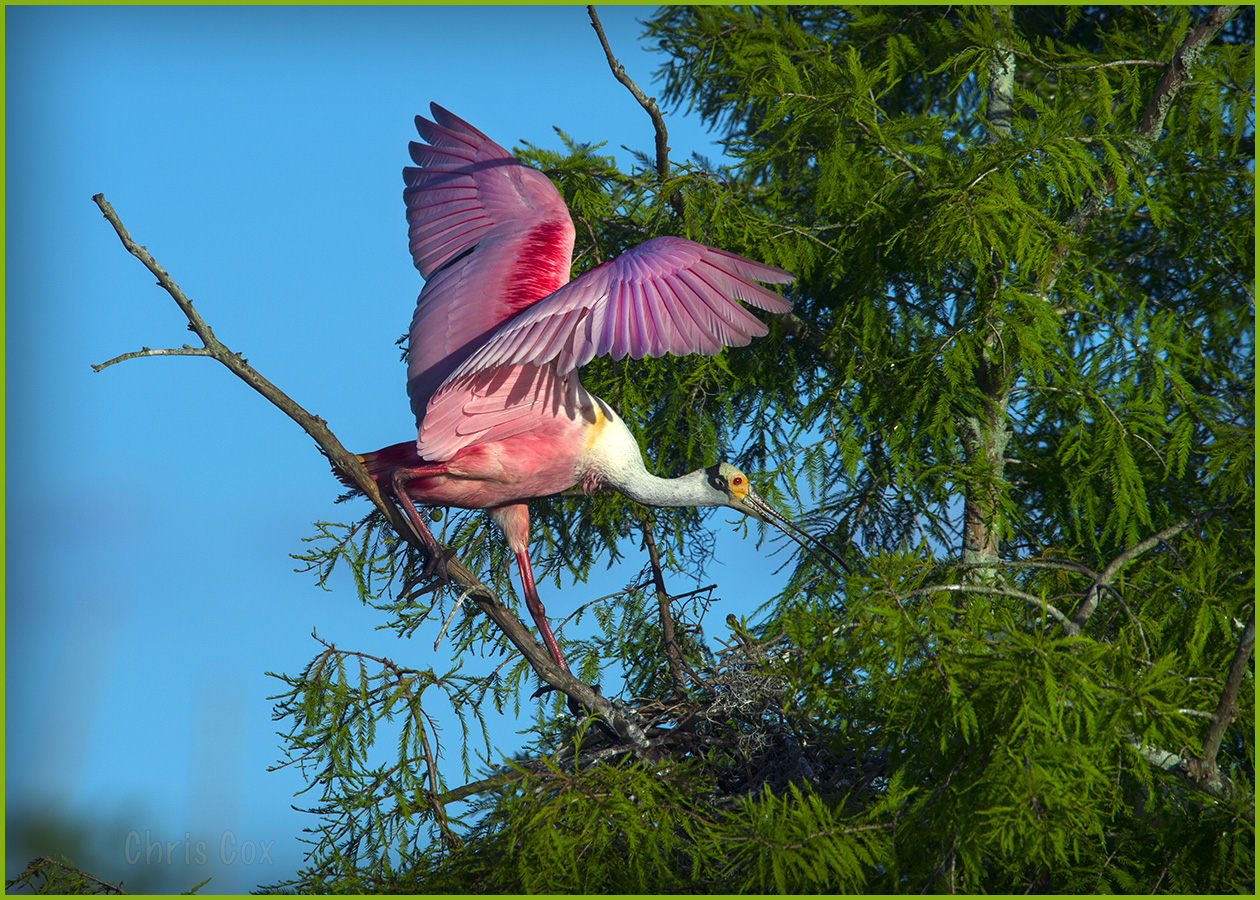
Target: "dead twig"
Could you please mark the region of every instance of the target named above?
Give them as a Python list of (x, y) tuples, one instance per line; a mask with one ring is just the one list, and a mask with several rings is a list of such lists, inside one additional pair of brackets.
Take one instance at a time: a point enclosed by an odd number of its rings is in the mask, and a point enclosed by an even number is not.
[(616, 59), (606, 37), (594, 5), (588, 5), (587, 10), (592, 26), (596, 33), (604, 50), (611, 70), (615, 78), (626, 87), (651, 118), (655, 130), (656, 169), (662, 180), (668, 177), (670, 168), (669, 159), (668, 133), (664, 119), (654, 98), (648, 97), (628, 75), (623, 65)]
[(686, 681), (684, 676), (682, 652), (676, 638), (674, 623), (670, 605), (671, 599), (665, 585), (659, 552), (654, 539), (650, 517), (646, 516), (641, 521), (644, 544), (648, 551), (657, 601), (665, 653), (669, 665), (673, 687), (678, 694), (684, 694), (686, 690)]

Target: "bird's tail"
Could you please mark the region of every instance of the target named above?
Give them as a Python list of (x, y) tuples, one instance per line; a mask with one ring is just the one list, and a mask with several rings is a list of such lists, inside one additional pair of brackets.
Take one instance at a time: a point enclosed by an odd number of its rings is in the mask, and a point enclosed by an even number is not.
[[(417, 451), (415, 441), (393, 444), (373, 452), (356, 455), (371, 476), (381, 487), (388, 488), (393, 470), (400, 467), (414, 467), (423, 463)], [(341, 483), (350, 488), (358, 489), (352, 478), (338, 467), (334, 466), (333, 473)]]

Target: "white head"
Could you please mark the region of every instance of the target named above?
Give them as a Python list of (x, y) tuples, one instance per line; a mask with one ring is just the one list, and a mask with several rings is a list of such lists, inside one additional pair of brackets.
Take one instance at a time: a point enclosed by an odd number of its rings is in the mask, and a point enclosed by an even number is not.
[(774, 510), (767, 501), (755, 491), (746, 475), (736, 467), (726, 462), (720, 462), (703, 470), (709, 486), (714, 494), (715, 504), (729, 507), (763, 522), (776, 526), (829, 569), (824, 555), (835, 561), (847, 572), (851, 572), (849, 566), (835, 553)]

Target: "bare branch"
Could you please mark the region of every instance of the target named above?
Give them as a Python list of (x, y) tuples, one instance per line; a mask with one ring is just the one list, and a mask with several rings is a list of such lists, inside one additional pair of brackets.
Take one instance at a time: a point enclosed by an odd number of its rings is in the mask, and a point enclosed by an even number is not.
[[(141, 261), (184, 312), (192, 329), (205, 345), (175, 354), (138, 351), (99, 365), (98, 371), (116, 361), (150, 355), (185, 355), (208, 356), (220, 362), (298, 424), (316, 443), (333, 465), (350, 475), (359, 489), (379, 509), (396, 532), (411, 545), (425, 553), (426, 548), (409, 521), (383, 493), (355, 455), (346, 450), (320, 417), (307, 411), (249, 365), (243, 357), (220, 342), (176, 283), (145, 247), (134, 241), (110, 203), (99, 192), (93, 198), (129, 253)], [(542, 680), (604, 718), (639, 755), (646, 755), (650, 751), (648, 740), (638, 720), (554, 663), (541, 643), (510, 609), (454, 556), (445, 562), (448, 576), (461, 587), (484, 614), (489, 617), (533, 667)]]
[[(384, 512), (395, 527), (404, 520), (381, 496), (380, 491), (354, 455), (348, 452), (328, 429), (323, 419), (308, 412), (250, 366), (240, 354), (233, 352), (219, 341), (174, 280), (143, 246), (134, 241), (110, 203), (99, 193), (92, 198), (115, 230), (127, 251), (141, 261), (184, 312), (191, 328), (203, 342), (204, 348), (189, 348), (187, 355), (204, 355), (216, 359), (284, 412), (309, 434), (333, 463), (352, 475), (360, 489)], [(143, 350), (133, 354), (127, 354), (95, 367), (99, 371), (114, 362), (149, 354)], [(399, 528), (400, 533), (406, 533), (406, 528)]]
[(1255, 616), (1254, 609), (1243, 631), (1231, 663), (1219, 703), (1206, 733), (1204, 742), (1203, 761), (1209, 777), (1221, 778), (1216, 760), (1225, 731), (1237, 711), (1234, 704), (1254, 648), (1255, 638)]
[(656, 169), (662, 180), (668, 176), (670, 167), (669, 158), (668, 134), (664, 119), (654, 98), (649, 98), (627, 74), (624, 67), (615, 57), (608, 42), (597, 14), (594, 5), (588, 5), (587, 10), (593, 27), (605, 52), (610, 68), (615, 78), (625, 86), (651, 118), (655, 132), (656, 158)]
[(1074, 572), (1086, 575), (1093, 580), (1099, 576), (1088, 567), (1075, 561), (1055, 559), (1033, 559), (1031, 560), (1001, 560), (990, 563), (964, 565), (962, 568), (994, 566), (1004, 568), (1033, 568)]
[(173, 349), (155, 349), (144, 347), (139, 351), (126, 353), (100, 364), (91, 364), (92, 370), (99, 372), (112, 365), (134, 358), (168, 356), (194, 356), (213, 357), (213, 353), (205, 348), (194, 348), (185, 344), (181, 348)]
[(686, 683), (683, 672), (683, 659), (681, 650), (677, 642), (670, 603), (671, 599), (665, 585), (659, 553), (654, 539), (650, 517), (645, 515), (641, 522), (645, 547), (648, 551), (657, 600), (665, 653), (669, 665), (673, 687), (680, 695), (686, 691)]
[(1080, 64), (1066, 65), (1058, 65), (1046, 62), (1030, 52), (1022, 51), (1016, 51), (1016, 56), (1030, 60), (1049, 72), (1067, 71), (1072, 70), (1089, 71), (1130, 66), (1164, 67), (1168, 64), (1162, 61), (1142, 59), (1129, 59), (1089, 65)]
[(1042, 598), (1019, 590), (1003, 586), (993, 586), (978, 584), (967, 584), (955, 583), (919, 588), (906, 592), (905, 597), (917, 596), (943, 592), (972, 593), (1006, 596), (1021, 600), (1037, 609), (1043, 609), (1058, 621), (1066, 625), (1069, 621), (1066, 615)]

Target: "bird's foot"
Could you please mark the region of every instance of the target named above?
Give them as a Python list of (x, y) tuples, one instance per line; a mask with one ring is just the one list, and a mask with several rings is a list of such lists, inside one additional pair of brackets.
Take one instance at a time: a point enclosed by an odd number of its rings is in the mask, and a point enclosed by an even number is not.
[(434, 541), (431, 546), (426, 547), (426, 558), (421, 571), (420, 580), (436, 580), (445, 585), (450, 585), (452, 581), (447, 568), (448, 561), (457, 555), (455, 551)]
[[(584, 706), (572, 697), (567, 697), (567, 705), (571, 714), (579, 719), (595, 715), (594, 711)], [(531, 701), (557, 690), (554, 686), (544, 683), (530, 696)], [(599, 683), (590, 686), (596, 695), (602, 696)], [(603, 728), (603, 722), (596, 718), (596, 722)]]
[(455, 551), (442, 545), (433, 535), (427, 523), (405, 489), (408, 477), (413, 471), (399, 466), (394, 470), (391, 479), (394, 496), (398, 500), (414, 531), (425, 549), (425, 561), (419, 579), (425, 581), (436, 579), (443, 585), (448, 585), (452, 582), (447, 569), (447, 562), (455, 556)]

